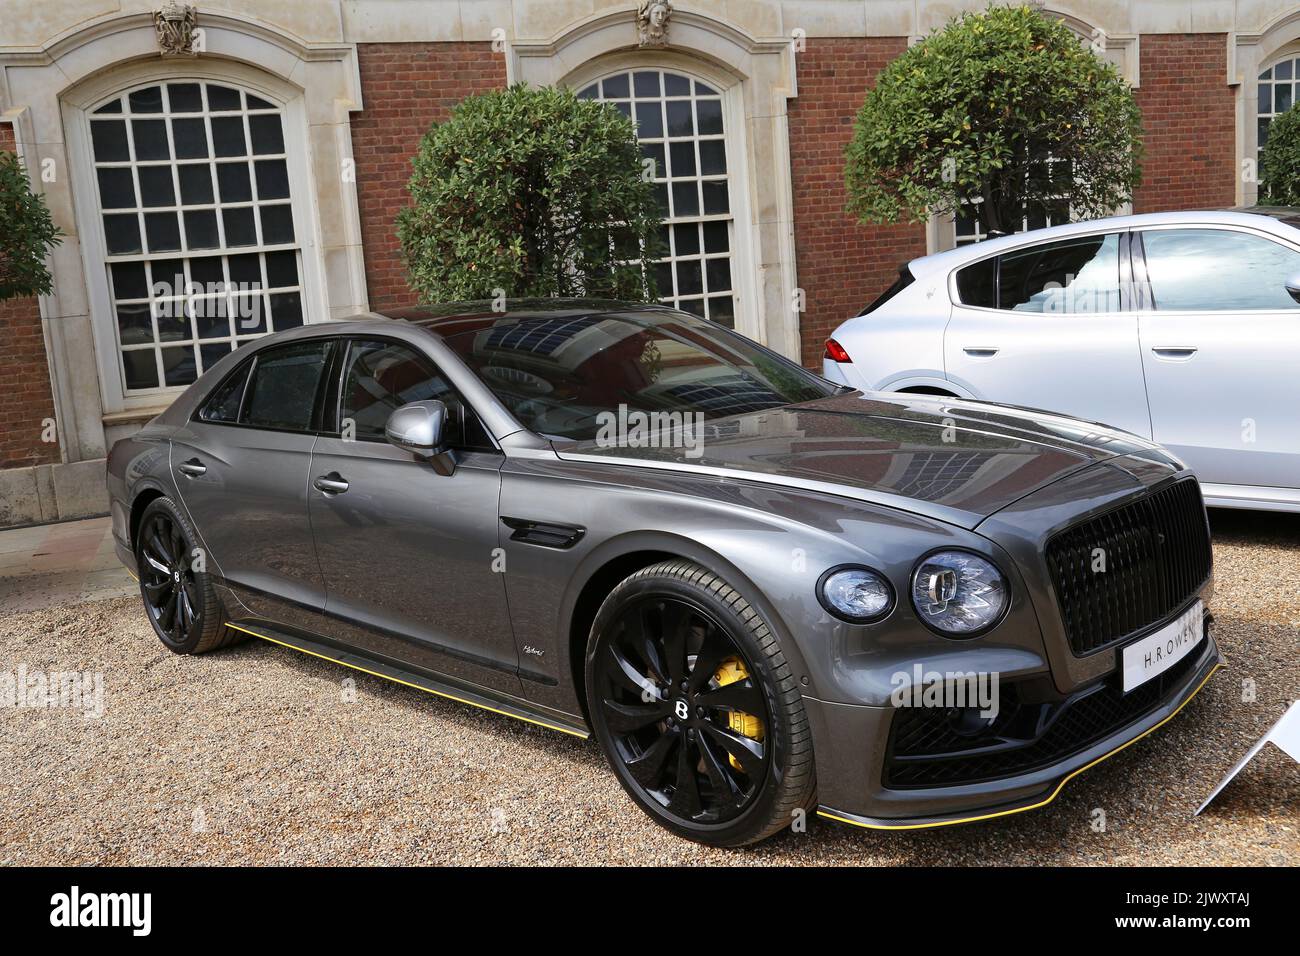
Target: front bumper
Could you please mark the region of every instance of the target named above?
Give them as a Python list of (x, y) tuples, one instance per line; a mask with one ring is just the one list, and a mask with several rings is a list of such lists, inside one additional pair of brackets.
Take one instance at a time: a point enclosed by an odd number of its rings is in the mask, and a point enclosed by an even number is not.
[(1173, 718), (1201, 689), (1223, 663), (1211, 629), (1207, 628), (1205, 642), (1184, 676), (1148, 711), (1055, 763), (1029, 772), (966, 785), (892, 790), (884, 785), (884, 766), (894, 708), (828, 703), (804, 698), (817, 740), (838, 742), (832, 747), (818, 749), (819, 815), (837, 821), (874, 829), (916, 829), (965, 823), (1023, 812), (1048, 805), (1073, 778), (1151, 733)]

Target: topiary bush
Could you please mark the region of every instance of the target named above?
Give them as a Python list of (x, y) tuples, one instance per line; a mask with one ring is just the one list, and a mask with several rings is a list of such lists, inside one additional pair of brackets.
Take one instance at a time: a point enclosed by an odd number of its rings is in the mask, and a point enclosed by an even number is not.
[(1268, 127), (1267, 139), (1263, 148), (1260, 161), (1260, 188), (1259, 199), (1262, 204), (1281, 206), (1300, 206), (1300, 103), (1272, 120)]
[(582, 296), (648, 301), (656, 298), (651, 261), (656, 257), (660, 215), (631, 122), (614, 108), (560, 89), (519, 85), (464, 99), (445, 122), (434, 125), (421, 141), (408, 187), (414, 204), (398, 213), (397, 228), (412, 288), (428, 302), (493, 298), (503, 291), (509, 298)]
[(15, 297), (48, 294), (52, 288), (52, 278), (45, 263), (48, 251), (60, 242), (59, 231), (52, 220), (43, 198), (31, 191), (25, 170), (15, 153), (0, 150), (0, 301)]
[(1018, 231), (1022, 218), (1043, 216), (1067, 203), (1083, 218), (1101, 216), (1128, 201), (1141, 179), (1141, 123), (1132, 91), (1111, 65), (1100, 58), (1063, 23), (1028, 6), (996, 7), (962, 15), (902, 54), (883, 70), (858, 113), (853, 137), (846, 149), (846, 180), (850, 210), (865, 222), (924, 221), (933, 213), (977, 212), (987, 233)]

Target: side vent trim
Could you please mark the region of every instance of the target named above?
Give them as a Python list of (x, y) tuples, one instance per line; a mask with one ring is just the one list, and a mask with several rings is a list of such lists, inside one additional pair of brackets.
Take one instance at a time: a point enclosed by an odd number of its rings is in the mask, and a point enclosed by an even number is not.
[(512, 530), (511, 540), (561, 550), (570, 548), (577, 544), (585, 534), (586, 529), (582, 527), (534, 521), (527, 519), (502, 516), (500, 521)]

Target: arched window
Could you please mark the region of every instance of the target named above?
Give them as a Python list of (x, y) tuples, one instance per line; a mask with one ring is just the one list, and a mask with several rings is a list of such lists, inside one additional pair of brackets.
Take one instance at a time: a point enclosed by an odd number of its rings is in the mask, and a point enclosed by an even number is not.
[(283, 106), (233, 84), (194, 79), (167, 80), (126, 89), (87, 111), (103, 261), (115, 327), (123, 396), (144, 395), (187, 386), (207, 368), (246, 340), (304, 323), (300, 224), (294, 221)]
[(1259, 74), (1257, 108), (1257, 149), (1261, 152), (1266, 142), (1269, 126), (1274, 118), (1290, 109), (1300, 98), (1300, 54), (1291, 53)]
[(656, 193), (664, 220), (662, 239), (668, 254), (657, 262), (659, 301), (734, 328), (737, 314), (733, 260), (735, 233), (722, 93), (714, 86), (674, 70), (634, 69), (614, 73), (581, 88), (578, 97), (609, 102), (634, 121), (643, 156), (654, 161)]

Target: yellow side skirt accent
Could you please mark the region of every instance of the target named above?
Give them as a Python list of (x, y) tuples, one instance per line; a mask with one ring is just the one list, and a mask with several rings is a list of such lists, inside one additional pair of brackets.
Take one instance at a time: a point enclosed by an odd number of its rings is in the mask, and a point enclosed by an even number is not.
[(1120, 752), (1158, 729), (1171, 720), (1196, 696), (1209, 680), (1224, 664), (1220, 662), (1216, 664), (1190, 695), (1168, 716), (1142, 733), (1072, 772), (1061, 780), (1053, 792), (1040, 802), (1025, 806), (974, 816), (927, 823), (890, 825), (868, 823), (844, 817), (818, 809), (819, 816), (867, 829), (894, 830), (926, 829), (968, 823), (1035, 810), (1052, 803), (1067, 783), (1085, 771)]
[(583, 739), (587, 739), (589, 735), (567, 728), (515, 714), (444, 692), (425, 687), (388, 675), (374, 671), (309, 650), (227, 622), (225, 626), (275, 644), (361, 672), (457, 702), (495, 713)]

